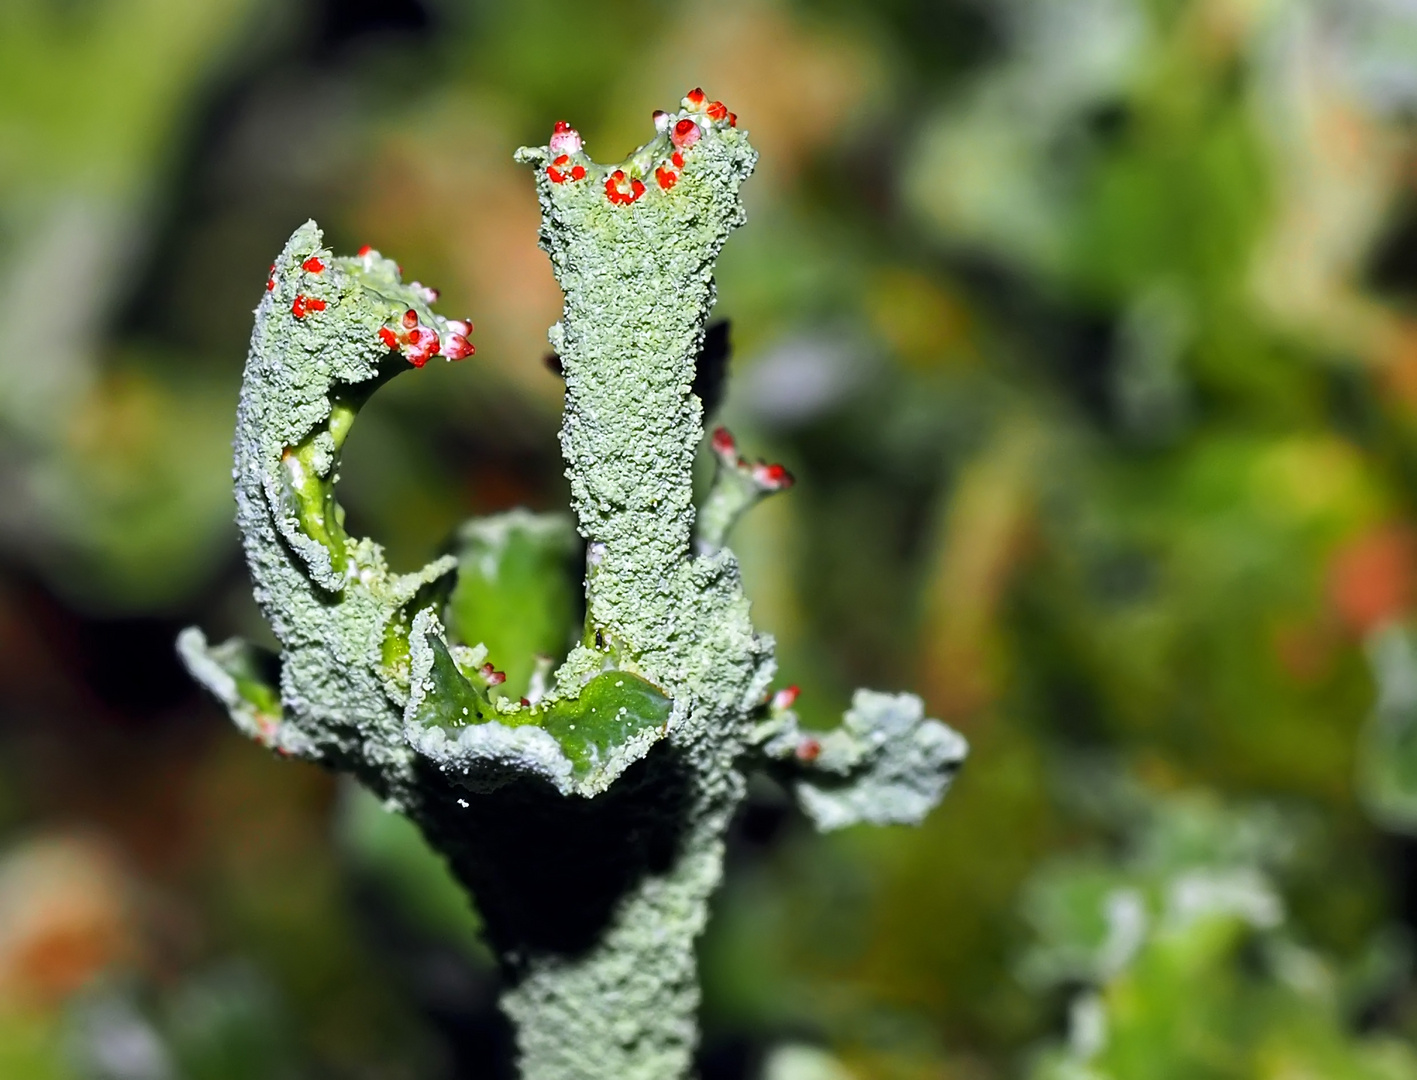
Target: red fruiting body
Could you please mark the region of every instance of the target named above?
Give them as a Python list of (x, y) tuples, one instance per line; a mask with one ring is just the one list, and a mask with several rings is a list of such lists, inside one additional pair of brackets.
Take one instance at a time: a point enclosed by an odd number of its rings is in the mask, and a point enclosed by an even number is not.
[(700, 88), (695, 88), (689, 92), (683, 100), (683, 105), (686, 109), (699, 110), (703, 108), (707, 100), (704, 91)]
[(736, 113), (730, 112), (728, 114), (728, 122), (730, 127), (737, 127), (737, 118)]
[(586, 170), (583, 165), (573, 164), (569, 154), (560, 154), (547, 169), (549, 178), (556, 183), (564, 183), (567, 179), (580, 180), (586, 176)]
[(609, 200), (612, 204), (628, 204), (633, 202), (643, 195), (646, 186), (638, 179), (628, 179), (622, 170), (616, 170), (606, 179), (606, 193)]
[(441, 352), (449, 361), (462, 359), (475, 354), (475, 348), (463, 335), (455, 333), (449, 333), (442, 343)]
[(700, 128), (696, 122), (687, 117), (678, 121), (673, 130), (671, 137), (674, 146), (680, 150), (687, 150), (698, 142), (701, 136)]
[(773, 696), (771, 706), (774, 711), (782, 711), (791, 708), (795, 703), (800, 693), (799, 687), (794, 684), (776, 692)]
[(736, 456), (736, 443), (734, 438), (727, 428), (720, 426), (713, 431), (711, 438), (711, 445), (714, 452), (720, 455), (731, 457)]
[(714, 101), (708, 105), (705, 111), (707, 116), (714, 121), (724, 121), (728, 116), (728, 111), (721, 101)]
[(816, 738), (806, 737), (797, 745), (795, 753), (797, 758), (804, 762), (811, 762), (816, 760), (821, 752), (821, 744)]
[(432, 357), (440, 353), (440, 342), (437, 333), (429, 328), (420, 326), (415, 329), (411, 330), (408, 336), (409, 344), (403, 355), (416, 367), (421, 368)]
[(554, 126), (552, 135), (547, 146), (553, 154), (571, 154), (579, 152), (582, 147), (582, 140), (578, 132), (565, 121), (557, 121)]
[(652, 115), (652, 120), (657, 131), (663, 132), (668, 129), (669, 119), (669, 113), (662, 110), (655, 110)]
[(660, 187), (664, 190), (668, 191), (674, 186), (679, 177), (677, 173), (670, 169), (661, 166), (656, 169), (655, 177)]
[(360, 246), (357, 252), (357, 256), (362, 258), (368, 256), (373, 250), (371, 246), (367, 244)]
[(490, 662), (483, 665), (479, 672), (490, 686), (499, 685), (505, 681), (506, 677), (505, 673), (496, 670)]
[(681, 153), (677, 150), (671, 154), (671, 161), (676, 169), (684, 169), (684, 159)]
[(422, 368), (432, 356), (443, 354), (453, 361), (472, 355), (474, 350), (462, 330), (471, 333), (472, 324), (458, 320), (449, 320), (446, 340), (441, 340), (437, 330), (419, 324), (416, 312), (410, 309), (401, 316), (396, 328), (385, 326), (379, 330), (379, 338), (389, 349), (399, 351), (413, 366)]
[(765, 464), (761, 462), (751, 467), (753, 478), (757, 484), (767, 490), (783, 490), (789, 488), (794, 484), (795, 480), (791, 473), (779, 464)]
[(275, 276), (276, 264), (272, 263), (269, 269), (266, 284), (266, 291), (273, 291), (276, 285)]
[(304, 319), (309, 313), (323, 311), (327, 306), (325, 302), (317, 298), (307, 297), (302, 294), (297, 294), (292, 305), (292, 313), (296, 319)]
[(302, 269), (309, 273), (320, 274), (325, 268), (324, 264), (318, 257), (311, 257), (302, 262)]

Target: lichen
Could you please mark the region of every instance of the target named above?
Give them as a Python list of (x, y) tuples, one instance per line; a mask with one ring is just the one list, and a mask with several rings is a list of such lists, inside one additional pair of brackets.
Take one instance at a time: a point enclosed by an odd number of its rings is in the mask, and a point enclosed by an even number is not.
[(773, 640), (753, 627), (734, 555), (725, 545), (734, 522), (762, 497), (791, 485), (785, 469), (741, 459), (731, 435), (715, 432), (718, 477), (701, 510), (692, 505), (692, 466), (702, 440), (703, 403), (692, 389), (714, 295), (713, 262), (730, 232), (745, 220), (738, 193), (757, 157), (733, 113), (694, 90), (675, 113), (656, 113), (656, 137), (617, 166), (596, 165), (569, 124), (559, 122), (547, 146), (518, 150), (517, 160), (536, 166), (544, 246), (565, 295), (564, 316), (549, 332), (567, 384), (561, 439), (578, 533), (585, 543), (583, 625), (575, 626), (576, 543), (563, 519), (516, 512), (464, 525), (451, 554), (410, 575), (391, 574), (377, 543), (348, 535), (335, 494), (340, 449), (361, 406), (389, 377), (434, 358), (471, 355), (471, 324), (435, 314), (432, 289), (402, 282), (396, 264), (369, 250), (336, 259), (312, 222), (297, 230), (274, 265), (257, 317), (237, 414), (236, 512), (259, 601), (282, 648), (277, 659), (236, 641), (210, 647), (198, 630), (185, 631), (178, 648), (191, 673), (224, 703), (245, 732), (282, 752), (351, 773), (418, 824), (473, 894), (508, 978), (502, 1004), (514, 1025), (523, 1075), (534, 1080), (667, 1080), (688, 1074), (696, 1037), (695, 945), (721, 874), (725, 831), (745, 789), (745, 769), (789, 770), (804, 809), (822, 829), (862, 822), (919, 821), (939, 799), (965, 752), (962, 738), (925, 716), (918, 698), (859, 692), (840, 732), (803, 735), (782, 690), (772, 696)]

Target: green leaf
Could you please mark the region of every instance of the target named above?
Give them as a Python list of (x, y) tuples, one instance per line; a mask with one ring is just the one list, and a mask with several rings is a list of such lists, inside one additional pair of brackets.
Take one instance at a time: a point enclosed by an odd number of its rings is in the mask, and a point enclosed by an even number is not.
[(507, 728), (539, 727), (553, 738), (577, 778), (584, 778), (600, 766), (608, 764), (619, 749), (654, 728), (662, 728), (669, 719), (672, 701), (651, 683), (626, 671), (603, 671), (584, 684), (575, 698), (561, 698), (542, 705), (502, 711), (462, 672), (442, 636), (423, 625), (424, 615), (413, 633), (419, 650), (428, 648), (424, 661), (415, 664), (415, 684), (410, 702), (410, 719), (420, 727), (437, 726), (451, 732), (492, 722)]
[(536, 515), (521, 509), (496, 516), (468, 521), (457, 535), (458, 578), (444, 615), (451, 639), (469, 645), (486, 644), (490, 662), (506, 674), (505, 693), (513, 698), (527, 694), (537, 654), (562, 659), (571, 644), (578, 620), (580, 584), (572, 563), (577, 548), (575, 531), (569, 518), (560, 514)]
[(576, 698), (557, 701), (542, 710), (537, 722), (557, 739), (572, 764), (576, 774), (581, 777), (609, 757), (613, 750), (641, 732), (667, 724), (672, 702), (657, 687), (625, 671), (607, 671), (591, 679)]
[(517, 723), (513, 716), (499, 716), (486, 696), (477, 689), (459, 670), (447, 646), (440, 636), (430, 634), (425, 638), (433, 660), (427, 677), (432, 683), (418, 701), (414, 717), (419, 723), (450, 728), (456, 728), (495, 719), (505, 723)]

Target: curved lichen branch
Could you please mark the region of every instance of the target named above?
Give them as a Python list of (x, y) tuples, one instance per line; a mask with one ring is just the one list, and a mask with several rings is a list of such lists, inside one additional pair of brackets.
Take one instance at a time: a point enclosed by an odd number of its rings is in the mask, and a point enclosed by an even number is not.
[(796, 697), (795, 687), (775, 695), (769, 705), (769, 715), (755, 733), (763, 756), (772, 770), (787, 779), (802, 808), (820, 830), (829, 831), (856, 824), (918, 824), (940, 802), (967, 755), (967, 743), (957, 732), (937, 720), (925, 718), (923, 702), (917, 695), (857, 690), (840, 727), (818, 733), (801, 729), (791, 707)]
[(177, 644), (179, 656), (193, 677), (225, 706), (237, 727), (250, 738), (285, 756), (316, 757), (313, 743), (297, 726), (285, 723), (279, 688), (279, 657), (270, 651), (237, 638), (212, 646), (198, 627), (187, 627), (179, 636)]
[[(361, 405), (398, 371), (422, 367), (435, 355), (455, 360), (472, 354), (470, 322), (444, 318), (430, 308), (437, 292), (417, 283), (403, 284), (397, 264), (367, 247), (353, 258), (338, 258), (322, 246), (318, 229), (310, 222), (296, 232), (272, 268), (257, 316), (238, 412), (236, 467), (238, 516), (260, 603), (283, 647), (279, 659), (236, 639), (212, 648), (195, 628), (182, 635), (178, 650), (191, 673), (223, 702), (242, 731), (283, 753), (311, 758), (354, 771), (389, 798), (410, 806), (424, 799), (413, 778), (420, 753), (448, 771), (454, 746), (464, 782), (476, 785), (482, 768), (489, 786), (522, 766), (568, 792), (601, 790), (664, 729), (670, 707), (662, 694), (627, 672), (619, 681), (644, 692), (614, 703), (630, 718), (611, 730), (565, 729), (560, 719), (583, 708), (597, 685), (589, 678), (547, 688), (537, 703), (501, 695), (502, 671), (482, 662), (489, 649), (479, 638), (448, 638), (439, 617), (446, 611), (465, 633), (487, 628), (487, 616), (516, 607), (530, 620), (554, 618), (560, 593), (554, 581), (527, 587), (517, 565), (527, 545), (568, 555), (565, 525), (521, 513), (464, 527), (459, 550), (411, 574), (390, 573), (378, 544), (348, 535), (335, 493), (340, 453)], [(534, 659), (510, 653), (517, 641), (493, 636), (502, 664), (530, 669)], [(532, 742), (542, 748), (535, 761), (518, 748)]]

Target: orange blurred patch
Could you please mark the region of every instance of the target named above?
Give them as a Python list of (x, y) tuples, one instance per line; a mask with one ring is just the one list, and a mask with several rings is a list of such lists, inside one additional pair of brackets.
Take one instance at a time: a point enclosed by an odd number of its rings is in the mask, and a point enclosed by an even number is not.
[(1385, 394), (1395, 399), (1409, 410), (1417, 412), (1417, 321), (1404, 318), (1396, 319), (1381, 338), (1382, 343), (1379, 352), (1379, 377)]
[(52, 836), (30, 841), (8, 852), (0, 862), (0, 1007), (54, 1006), (112, 966), (135, 960), (141, 951), (131, 883), (113, 851), (97, 840), (76, 836)]
[[(806, 24), (773, 7), (751, 5), (717, 11), (710, 20), (696, 7), (688, 8), (689, 25), (672, 27), (668, 40), (677, 46), (663, 51), (673, 64), (665, 79), (672, 85), (702, 85), (736, 112), (762, 156), (758, 172), (764, 179), (790, 179), (803, 169), (815, 152), (836, 140), (838, 132), (865, 99), (876, 82), (874, 57), (860, 41)], [(686, 40), (696, 41), (690, 63), (676, 43)]]
[(1414, 562), (1417, 558), (1417, 533), (1407, 524), (1388, 524), (1360, 535), (1339, 548), (1331, 559), (1328, 575), (1328, 590), (1331, 603), (1345, 626), (1360, 637), (1384, 624), (1404, 616), (1411, 610), (1414, 597)]
[(413, 124), (394, 127), (380, 147), (366, 192), (354, 215), (373, 245), (407, 262), (417, 257), (449, 277), (435, 282), (444, 291), (440, 311), (471, 318), (478, 327), (478, 355), (491, 370), (515, 380), (534, 395), (558, 402), (561, 385), (545, 373), (541, 360), (547, 349), (546, 329), (561, 316), (561, 295), (544, 252), (537, 245), (541, 215), (530, 172), (512, 162), (513, 141), (486, 119), (487, 111), (475, 102), (459, 101)]
[(935, 716), (966, 727), (995, 701), (1003, 678), (999, 620), (1000, 604), (1029, 546), (1033, 509), (1032, 472), (1039, 449), (1036, 434), (1025, 424), (1006, 429), (995, 443), (962, 470), (947, 507), (924, 590), (921, 635), (921, 691)]

